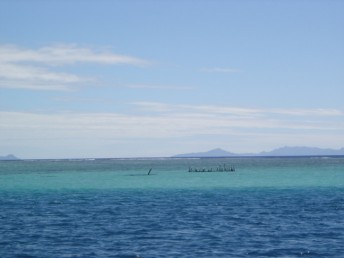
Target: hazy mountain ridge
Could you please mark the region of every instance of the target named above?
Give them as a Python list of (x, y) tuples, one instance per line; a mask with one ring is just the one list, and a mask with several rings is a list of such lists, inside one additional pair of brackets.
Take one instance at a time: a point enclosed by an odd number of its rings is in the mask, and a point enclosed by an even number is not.
[[(235, 153), (231, 152), (218, 148), (203, 152), (196, 152), (192, 153), (178, 154), (171, 157), (173, 158), (187, 158), (218, 157), (225, 157), (248, 156), (344, 156), (344, 147), (337, 149), (310, 147), (296, 146), (294, 147), (287, 146), (279, 148), (269, 151), (265, 151), (258, 153)], [(4, 156), (0, 156), (0, 161), (15, 160), (21, 160), (13, 154), (11, 154)]]
[(246, 156), (329, 156), (344, 155), (344, 148), (338, 149), (329, 149), (313, 147), (300, 147), (302, 146), (290, 147), (286, 146), (284, 147), (278, 148), (271, 151), (265, 151), (258, 153), (241, 153), (243, 154), (229, 152), (219, 148), (204, 152), (180, 154), (173, 156), (174, 157), (220, 157)]
[(328, 156), (335, 155), (344, 155), (344, 148), (339, 149), (335, 149), (311, 147), (289, 147), (285, 146), (287, 147), (282, 147), (271, 151), (269, 152), (261, 152), (260, 155), (279, 156), (310, 156), (315, 155), (313, 156), (330, 155)]
[(11, 154), (4, 156), (0, 156), (0, 160), (19, 160), (17, 157)]
[(237, 154), (229, 152), (219, 148), (204, 152), (199, 152), (193, 153), (181, 154), (173, 156), (174, 157), (220, 157), (233, 156), (237, 155)]

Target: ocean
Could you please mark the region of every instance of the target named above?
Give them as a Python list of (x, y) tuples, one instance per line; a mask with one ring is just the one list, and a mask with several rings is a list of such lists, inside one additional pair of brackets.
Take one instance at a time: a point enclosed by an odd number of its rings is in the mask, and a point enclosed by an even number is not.
[[(344, 157), (243, 157), (245, 158), (159, 159), (116, 159), (0, 161), (0, 257), (143, 257), (344, 257)], [(234, 167), (236, 172), (188, 172), (189, 167), (207, 171), (219, 167)]]

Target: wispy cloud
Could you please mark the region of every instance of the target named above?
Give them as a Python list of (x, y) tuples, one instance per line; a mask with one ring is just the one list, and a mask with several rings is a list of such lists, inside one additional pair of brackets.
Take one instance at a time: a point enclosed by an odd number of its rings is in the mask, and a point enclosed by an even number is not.
[(182, 118), (186, 118), (185, 124), (192, 124), (196, 121), (200, 121), (199, 128), (190, 128), (190, 130), (195, 130), (199, 132), (206, 128), (210, 129), (221, 128), (217, 133), (222, 134), (227, 134), (224, 132), (235, 129), (262, 130), (272, 129), (277, 130), (326, 130), (344, 130), (344, 123), (338, 121), (344, 118), (344, 111), (335, 109), (322, 109), (318, 108), (312, 109), (277, 109), (247, 108), (226, 106), (206, 105), (177, 105), (155, 102), (135, 102), (134, 105), (145, 114), (149, 114), (159, 116), (166, 116)]
[[(243, 133), (276, 134), (283, 132), (294, 135), (311, 131), (326, 134), (334, 134), (341, 135), (344, 129), (344, 122), (319, 120), (317, 119), (307, 121), (288, 119), (284, 117), (254, 117), (240, 116), (243, 111), (239, 111), (235, 117), (227, 116), (217, 113), (205, 113), (201, 111), (185, 113), (176, 113), (166, 109), (164, 113), (148, 114), (98, 113), (62, 113), (64, 112), (50, 114), (19, 112), (0, 112), (1, 122), (0, 127), (1, 137), (7, 139), (15, 137), (32, 137), (33, 131), (37, 132), (37, 137), (43, 137), (44, 135), (48, 137), (80, 138), (93, 138), (97, 139), (103, 137), (110, 139), (133, 138), (163, 138), (180, 137), (202, 135), (238, 135)], [(164, 106), (159, 106), (156, 102), (156, 106), (161, 112)]]
[(9, 80), (13, 79), (20, 80), (29, 80), (48, 81), (64, 83), (73, 83), (83, 81), (83, 79), (76, 75), (65, 73), (60, 73), (54, 72), (42, 67), (38, 67), (29, 65), (20, 65), (16, 64), (0, 63), (0, 77)]
[[(160, 112), (130, 114), (118, 113), (89, 113), (67, 112), (50, 113), (8, 112), (0, 111), (1, 122), (0, 127), (0, 142), (9, 148), (13, 146), (27, 146), (45, 149), (49, 146), (54, 146), (61, 150), (77, 148), (78, 155), (88, 148), (94, 151), (95, 148), (103, 149), (106, 144), (122, 141), (122, 147), (137, 150), (137, 141), (159, 141), (162, 145), (176, 141), (184, 141), (188, 139), (208, 139), (210, 145), (219, 144), (229, 146), (233, 150), (242, 148), (246, 143), (252, 145), (252, 141), (258, 146), (276, 146), (287, 143), (301, 145), (314, 144), (320, 146), (327, 144), (340, 147), (344, 140), (344, 121), (342, 116), (330, 121), (321, 119), (317, 117), (297, 120), (290, 119), (290, 115), (279, 117), (264, 115), (249, 115), (253, 110), (232, 109), (231, 113), (236, 115), (229, 115), (221, 111), (217, 113), (214, 109), (196, 108), (187, 112), (180, 112), (173, 105), (165, 105), (161, 103), (137, 103), (136, 106), (143, 109), (149, 107)], [(143, 151), (137, 154), (142, 155)]]
[(166, 90), (190, 90), (194, 89), (193, 87), (183, 86), (165, 85), (159, 85), (141, 84), (131, 84), (126, 86), (129, 88), (138, 89), (149, 89)]
[(298, 116), (340, 116), (344, 115), (344, 112), (340, 110), (336, 109), (333, 109), (315, 108), (313, 109), (272, 109), (271, 108), (270, 113), (274, 113), (283, 115)]
[(147, 110), (158, 112), (163, 112), (167, 111), (179, 113), (195, 113), (199, 112), (203, 114), (233, 115), (240, 116), (251, 116), (259, 117), (277, 115), (285, 116), (304, 117), (306, 116), (311, 117), (321, 116), (325, 117), (344, 116), (344, 111), (337, 109), (331, 109), (319, 108), (307, 109), (287, 108), (283, 109), (279, 108), (248, 108), (228, 106), (212, 105), (194, 105), (176, 104), (172, 104), (157, 102), (135, 102), (131, 104), (133, 104), (140, 108)]
[(83, 78), (77, 75), (68, 73), (56, 72), (50, 70), (44, 67), (40, 67), (36, 66), (28, 65), (5, 63), (0, 63), (0, 88), (11, 88), (13, 89), (17, 88), (33, 90), (60, 90), (64, 91), (66, 90), (70, 90), (78, 84), (87, 82), (92, 80), (87, 78)]
[(140, 109), (145, 111), (156, 112), (167, 112), (179, 114), (191, 114), (197, 116), (202, 115), (200, 116), (209, 115), (220, 115), (243, 116), (261, 116), (261, 109), (246, 108), (234, 107), (227, 106), (205, 105), (200, 105), (178, 104), (172, 104), (157, 102), (150, 102), (140, 101), (142, 102), (137, 102), (131, 103), (136, 106)]
[(138, 66), (142, 67), (151, 63), (149, 61), (134, 57), (114, 54), (109, 51), (80, 47), (73, 45), (56, 45), (44, 47), (37, 49), (26, 49), (11, 45), (0, 45), (0, 88), (17, 88), (33, 90), (70, 90), (80, 85), (88, 82), (95, 81), (95, 79), (77, 75), (77, 74), (66, 73), (56, 69), (56, 65), (61, 66), (83, 63), (87, 63), (111, 65), (119, 64), (124, 65)]
[(243, 72), (242, 70), (234, 68), (222, 67), (223, 68), (219, 67), (215, 67), (211, 68), (205, 68), (201, 69), (202, 72), (213, 73), (239, 73)]
[(123, 64), (141, 66), (149, 65), (151, 63), (146, 60), (130, 56), (114, 54), (107, 50), (98, 50), (90, 48), (80, 47), (73, 44), (55, 44), (57, 45), (48, 46), (36, 49), (28, 49), (22, 48), (12, 45), (0, 45), (0, 58), (1, 62), (10, 63), (27, 62), (54, 65), (82, 63), (114, 64)]

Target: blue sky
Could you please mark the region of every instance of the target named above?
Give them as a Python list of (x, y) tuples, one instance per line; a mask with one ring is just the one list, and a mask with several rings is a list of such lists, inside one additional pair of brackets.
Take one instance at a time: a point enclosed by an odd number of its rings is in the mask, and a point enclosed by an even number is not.
[(328, 148), (339, 148), (344, 146), (344, 11), (344, 1), (190, 1), (95, 1), (38, 1), (0, 1), (0, 155), (12, 153), (22, 158), (59, 158), (168, 156), (180, 153), (208, 150), (219, 147), (238, 153), (263, 151), (283, 146), (314, 146)]

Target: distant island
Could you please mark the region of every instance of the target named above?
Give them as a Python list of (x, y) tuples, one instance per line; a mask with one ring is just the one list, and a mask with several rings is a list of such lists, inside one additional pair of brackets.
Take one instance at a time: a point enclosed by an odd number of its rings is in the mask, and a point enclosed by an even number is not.
[(218, 148), (205, 152), (188, 153), (184, 154), (179, 154), (172, 157), (177, 158), (210, 157), (224, 157), (247, 156), (337, 156), (344, 155), (344, 148), (338, 149), (339, 150), (331, 149), (327, 149), (312, 147), (289, 147), (287, 146), (285, 147), (278, 148), (271, 151), (266, 151), (258, 153), (245, 153), (241, 154), (229, 152), (222, 149)]
[(2, 161), (9, 160), (19, 160), (17, 157), (11, 154), (10, 154), (6, 156), (0, 156), (0, 160), (4, 160)]

